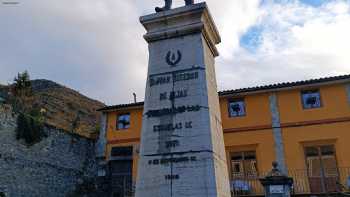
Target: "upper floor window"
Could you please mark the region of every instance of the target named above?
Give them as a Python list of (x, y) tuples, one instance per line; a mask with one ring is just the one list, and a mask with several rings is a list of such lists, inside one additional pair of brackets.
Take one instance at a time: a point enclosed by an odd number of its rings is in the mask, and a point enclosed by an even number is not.
[(239, 117), (244, 116), (246, 115), (245, 104), (244, 100), (242, 99), (233, 99), (235, 100), (230, 100), (229, 103), (229, 116), (232, 117)]
[(121, 114), (117, 116), (117, 128), (118, 130), (125, 129), (126, 129), (130, 128), (130, 114), (128, 113), (126, 114)]
[(258, 171), (257, 170), (257, 164), (256, 155), (255, 151), (248, 151), (246, 152), (237, 152), (231, 153), (231, 163), (232, 173), (233, 177), (242, 177), (257, 176)]
[(313, 90), (309, 91), (303, 91), (302, 94), (302, 98), (303, 108), (305, 109), (320, 108), (321, 106), (321, 98), (319, 90)]

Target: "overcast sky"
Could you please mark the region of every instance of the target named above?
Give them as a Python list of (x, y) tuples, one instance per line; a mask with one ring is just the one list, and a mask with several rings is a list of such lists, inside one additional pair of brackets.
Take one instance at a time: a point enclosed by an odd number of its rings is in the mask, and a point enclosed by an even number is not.
[[(43, 78), (52, 80), (77, 90), (86, 95), (111, 105), (132, 102), (132, 92), (137, 93), (139, 100), (143, 100), (148, 59), (147, 45), (142, 36), (145, 32), (139, 21), (139, 16), (152, 13), (155, 7), (163, 4), (163, 0), (0, 0), (0, 83), (10, 83), (17, 72), (28, 70), (33, 78)], [(219, 46), (220, 56), (216, 62), (219, 90), (232, 89), (272, 83), (346, 74), (350, 74), (350, 0), (206, 0), (222, 37), (222, 42)], [(174, 0), (176, 7), (184, 4), (183, 0)]]

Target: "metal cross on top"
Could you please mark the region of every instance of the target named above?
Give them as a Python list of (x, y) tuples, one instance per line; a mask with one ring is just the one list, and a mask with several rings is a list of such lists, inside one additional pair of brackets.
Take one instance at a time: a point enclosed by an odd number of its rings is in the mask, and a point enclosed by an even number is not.
[[(156, 12), (160, 12), (168, 10), (170, 10), (172, 6), (172, 0), (165, 0), (165, 6), (161, 8), (160, 7), (156, 7), (155, 10)], [(194, 0), (185, 0), (186, 5), (190, 5), (194, 4)]]

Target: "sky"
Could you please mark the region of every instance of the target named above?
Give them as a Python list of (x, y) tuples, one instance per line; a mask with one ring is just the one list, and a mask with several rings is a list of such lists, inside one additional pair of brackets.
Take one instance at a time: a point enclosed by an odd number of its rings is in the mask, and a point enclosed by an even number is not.
[[(136, 93), (139, 101), (143, 100), (146, 81), (148, 58), (147, 44), (142, 37), (145, 31), (139, 21), (139, 17), (154, 12), (154, 7), (163, 5), (163, 0), (13, 0), (0, 0), (0, 83), (4, 84), (11, 83), (18, 72), (28, 70), (33, 79), (49, 79), (74, 89), (90, 97), (101, 101), (109, 105), (133, 102), (132, 92)], [(222, 38), (222, 43), (218, 45), (220, 55), (216, 60), (216, 71), (219, 91), (282, 82), (302, 80), (337, 75), (350, 74), (350, 0), (206, 0)], [(174, 7), (183, 6), (184, 0), (174, 0)]]

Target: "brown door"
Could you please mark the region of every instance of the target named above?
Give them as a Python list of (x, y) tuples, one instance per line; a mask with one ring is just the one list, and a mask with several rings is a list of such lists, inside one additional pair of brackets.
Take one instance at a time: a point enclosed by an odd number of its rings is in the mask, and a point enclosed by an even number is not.
[(305, 148), (307, 167), (310, 187), (311, 193), (321, 193), (334, 192), (338, 189), (336, 183), (338, 179), (338, 171), (336, 161), (335, 153), (333, 145), (326, 145), (324, 146), (314, 146)]

